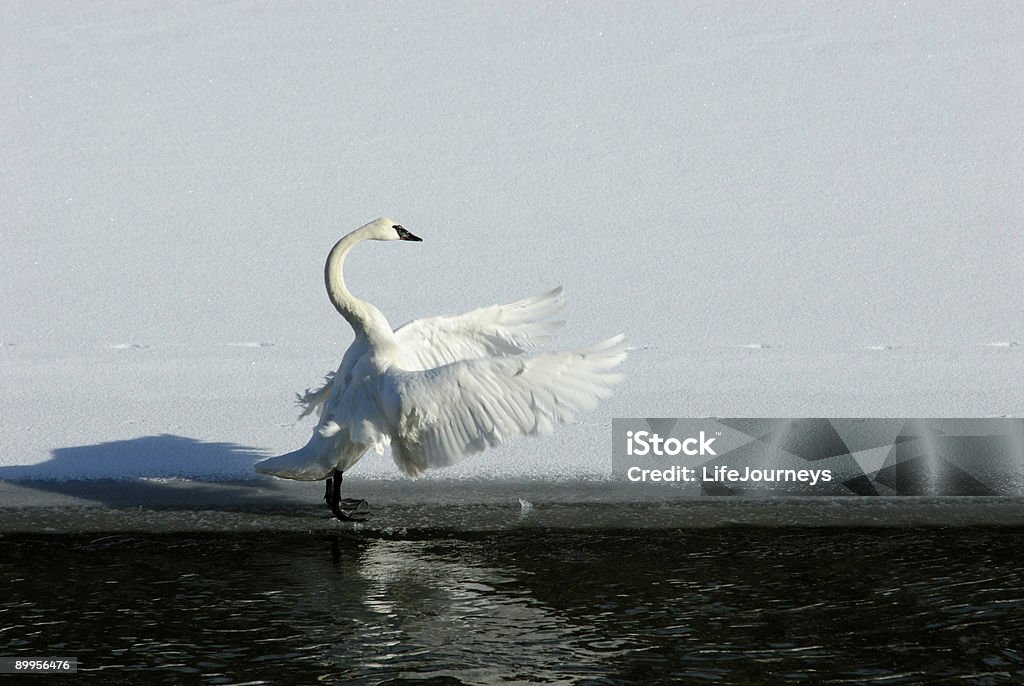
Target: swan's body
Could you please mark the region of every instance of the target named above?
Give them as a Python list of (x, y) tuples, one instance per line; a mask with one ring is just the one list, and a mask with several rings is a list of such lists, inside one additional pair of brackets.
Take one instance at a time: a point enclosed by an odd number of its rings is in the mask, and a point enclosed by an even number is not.
[(345, 258), (354, 246), (365, 240), (420, 240), (389, 219), (381, 218), (344, 236), (331, 250), (325, 266), (325, 281), (331, 302), (353, 328), (355, 336), (338, 369), (321, 388), (299, 397), (307, 415), (320, 408), (320, 419), (308, 443), (297, 451), (262, 461), (255, 468), (261, 473), (298, 480), (326, 480), (351, 468), (370, 447), (381, 451), (390, 444), (395, 462), (404, 473), (416, 477), (427, 469), (452, 465), (475, 453), (517, 435), (549, 432), (555, 422), (570, 421), (577, 412), (592, 409), (623, 376), (611, 370), (626, 358), (626, 346), (621, 335), (584, 348), (565, 352), (525, 352), (551, 336), (562, 323), (543, 320), (562, 307), (561, 288), (534, 298), (474, 310), (463, 315), (435, 317), (413, 321), (394, 331), (380, 310), (350, 294), (342, 275)]

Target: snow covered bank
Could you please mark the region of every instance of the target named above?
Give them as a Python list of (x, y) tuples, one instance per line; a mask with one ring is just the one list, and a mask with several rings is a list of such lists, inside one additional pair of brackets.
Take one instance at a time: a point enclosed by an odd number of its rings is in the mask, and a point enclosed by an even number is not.
[[(155, 345), (151, 347), (64, 353), (45, 359), (20, 346), (4, 349), (0, 367), (5, 393), (0, 400), (4, 429), (0, 439), (0, 480), (48, 480), (184, 478), (221, 481), (256, 478), (251, 465), (265, 455), (289, 450), (305, 442), (314, 422), (298, 419), (292, 396), (298, 379), (318, 380), (319, 365), (327, 365), (337, 352), (330, 347), (295, 349), (282, 345), (251, 347), (218, 346), (199, 350)], [(626, 366), (631, 378), (596, 412), (548, 437), (522, 439), (476, 456), (452, 468), (428, 473), (427, 479), (602, 479), (611, 473), (611, 417), (640, 415), (640, 410), (657, 410), (651, 416), (991, 416), (1024, 414), (1024, 347), (977, 347), (801, 352), (782, 348), (638, 349)], [(404, 480), (388, 456), (370, 453), (352, 471), (359, 476)]]
[[(637, 348), (627, 366), (629, 381), (597, 412), (543, 440), (523, 440), (430, 478), (597, 479), (609, 473), (609, 420), (616, 416), (950, 416), (1023, 415), (1024, 291), (1024, 147), (1018, 125), (1024, 106), (1024, 10), (1017, 4), (899, 6), (787, 3), (768, 6), (668, 3), (659, 6), (468, 3), (345, 6), (341, 4), (143, 5), (115, 0), (103, 3), (9, 3), (0, 8), (0, 36), (7, 58), (1, 75), (0, 206), (6, 219), (0, 234), (0, 480), (122, 478), (248, 479), (256, 457), (301, 446), (310, 426), (295, 423), (291, 397), (336, 367), (351, 335), (323, 294), (321, 265), (338, 236), (385, 212), (425, 239), (415, 246), (367, 246), (352, 257), (347, 276), (354, 292), (377, 304), (394, 322), (511, 300), (564, 284), (568, 300), (562, 345), (576, 345), (623, 331)], [(356, 469), (371, 478), (393, 475), (389, 457), (368, 456)]]

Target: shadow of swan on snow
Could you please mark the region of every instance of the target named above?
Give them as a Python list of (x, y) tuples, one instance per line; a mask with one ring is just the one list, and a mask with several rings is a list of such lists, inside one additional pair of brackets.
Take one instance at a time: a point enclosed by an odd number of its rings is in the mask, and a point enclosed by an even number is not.
[(271, 480), (256, 478), (252, 464), (268, 455), (254, 448), (231, 443), (207, 442), (192, 438), (168, 434), (131, 439), (53, 449), (51, 460), (33, 465), (12, 465), (0, 467), (0, 479), (24, 488), (77, 497), (115, 507), (142, 506), (171, 507), (245, 501), (257, 491), (276, 490)]

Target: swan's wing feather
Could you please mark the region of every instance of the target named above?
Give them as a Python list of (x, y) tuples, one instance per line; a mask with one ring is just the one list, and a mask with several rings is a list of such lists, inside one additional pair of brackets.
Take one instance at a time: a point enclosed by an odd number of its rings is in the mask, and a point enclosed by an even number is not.
[(621, 335), (590, 346), (572, 351), (463, 360), (442, 367), (421, 371), (396, 371), (391, 374), (394, 389), (382, 389), (381, 396), (398, 402), (397, 426), (391, 428), (394, 459), (402, 471), (415, 477), (427, 469), (455, 464), (474, 453), (499, 444), (514, 436), (550, 432), (554, 423), (571, 421), (579, 412), (593, 409), (600, 399), (610, 396), (610, 387), (624, 376), (612, 370), (626, 358), (627, 346)]
[(330, 395), (333, 389), (336, 372), (329, 372), (325, 377), (322, 385), (316, 389), (307, 388), (304, 393), (296, 394), (296, 402), (302, 409), (299, 418), (303, 418), (315, 412), (319, 412)]
[(355, 365), (369, 352), (369, 347), (364, 338), (358, 337), (350, 345), (344, 355), (337, 371), (327, 373), (320, 388), (314, 389), (307, 388), (304, 393), (296, 394), (297, 403), (302, 409), (299, 418), (303, 418), (318, 411), (318, 417), (323, 418), (324, 409), (337, 386), (340, 395), (342, 395), (351, 378), (351, 372)]
[(550, 292), (510, 303), (480, 308), (460, 315), (440, 316), (415, 320), (400, 327), (394, 332), (403, 349), (407, 368), (424, 370), (452, 363), (458, 360), (519, 354), (550, 339), (565, 322), (546, 320), (563, 307), (562, 288), (558, 287)]

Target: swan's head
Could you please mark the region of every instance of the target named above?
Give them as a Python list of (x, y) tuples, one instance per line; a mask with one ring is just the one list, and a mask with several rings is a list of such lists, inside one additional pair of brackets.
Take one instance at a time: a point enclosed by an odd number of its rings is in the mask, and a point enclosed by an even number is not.
[(415, 241), (422, 241), (422, 239), (412, 234), (395, 221), (385, 217), (381, 217), (361, 227), (359, 231), (364, 233), (365, 240), (375, 240), (390, 241), (394, 240)]

